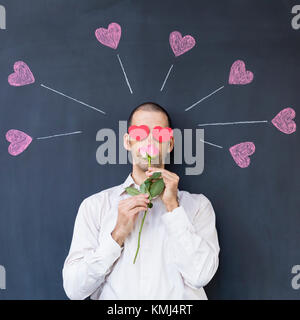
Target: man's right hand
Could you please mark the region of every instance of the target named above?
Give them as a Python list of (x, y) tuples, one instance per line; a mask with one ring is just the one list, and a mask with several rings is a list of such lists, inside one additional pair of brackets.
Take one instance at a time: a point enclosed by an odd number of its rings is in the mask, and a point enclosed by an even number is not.
[(116, 225), (114, 229), (111, 234), (113, 239), (122, 247), (125, 240), (128, 235), (134, 227), (135, 222), (140, 211), (146, 211), (148, 207), (149, 199), (148, 200), (149, 194), (139, 194), (119, 201), (118, 208), (118, 216)]

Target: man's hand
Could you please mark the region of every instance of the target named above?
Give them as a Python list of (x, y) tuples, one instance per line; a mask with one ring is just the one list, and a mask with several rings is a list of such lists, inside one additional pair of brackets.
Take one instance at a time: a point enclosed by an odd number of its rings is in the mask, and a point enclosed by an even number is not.
[(179, 177), (178, 175), (165, 169), (161, 168), (159, 168), (149, 167), (147, 171), (146, 170), (146, 174), (149, 178), (154, 172), (161, 172), (161, 177), (162, 177), (165, 184), (165, 188), (162, 194), (161, 195), (162, 200), (168, 212), (174, 210), (177, 206), (178, 208), (179, 204), (177, 196), (178, 189)]
[(114, 229), (111, 234), (113, 239), (122, 247), (125, 240), (128, 235), (134, 227), (135, 222), (140, 211), (145, 211), (149, 208), (147, 206), (149, 202), (148, 194), (138, 194), (140, 195), (133, 196), (126, 199), (120, 200), (118, 206), (118, 216), (116, 225)]

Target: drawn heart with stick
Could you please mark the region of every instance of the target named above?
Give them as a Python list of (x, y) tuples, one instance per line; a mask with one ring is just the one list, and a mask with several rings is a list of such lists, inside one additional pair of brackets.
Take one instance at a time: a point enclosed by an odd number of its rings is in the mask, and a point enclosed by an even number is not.
[(96, 29), (95, 34), (96, 37), (98, 41), (104, 45), (114, 49), (117, 49), (121, 36), (121, 26), (117, 23), (114, 22), (109, 24), (108, 29), (102, 28), (103, 27)]
[(23, 152), (30, 144), (32, 141), (32, 137), (21, 131), (15, 129), (11, 129), (6, 133), (6, 137), (7, 141), (11, 142), (8, 148), (8, 151), (11, 155), (16, 156)]
[(250, 163), (250, 159), (249, 156), (253, 154), (255, 151), (255, 146), (253, 142), (242, 142), (244, 143), (240, 143), (229, 148), (231, 155), (236, 163), (239, 167), (244, 168), (248, 167)]
[(35, 82), (35, 79), (30, 69), (26, 63), (22, 61), (18, 61), (14, 63), (14, 73), (10, 74), (8, 77), (8, 81), (11, 86), (22, 86), (30, 84)]
[(232, 64), (229, 77), (229, 84), (239, 85), (243, 85), (248, 84), (251, 82), (252, 82), (254, 76), (252, 72), (250, 71), (246, 71), (245, 64), (242, 60), (237, 60)]
[(290, 134), (296, 131), (296, 123), (292, 120), (295, 118), (296, 114), (295, 110), (289, 107), (282, 110), (272, 119), (272, 123), (277, 129), (286, 134)]
[(177, 31), (172, 31), (169, 37), (169, 42), (174, 54), (175, 54), (176, 57), (181, 55), (190, 50), (195, 46), (195, 40), (192, 36), (188, 35), (182, 37), (181, 33)]

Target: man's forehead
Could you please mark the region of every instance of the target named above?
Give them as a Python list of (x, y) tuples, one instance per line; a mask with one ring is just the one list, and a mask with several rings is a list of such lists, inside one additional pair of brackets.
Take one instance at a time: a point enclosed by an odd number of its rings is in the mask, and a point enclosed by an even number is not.
[(168, 119), (166, 115), (162, 112), (158, 111), (141, 110), (137, 110), (134, 114), (132, 118), (132, 125), (147, 125), (150, 127), (158, 126), (162, 126), (164, 127), (168, 126)]

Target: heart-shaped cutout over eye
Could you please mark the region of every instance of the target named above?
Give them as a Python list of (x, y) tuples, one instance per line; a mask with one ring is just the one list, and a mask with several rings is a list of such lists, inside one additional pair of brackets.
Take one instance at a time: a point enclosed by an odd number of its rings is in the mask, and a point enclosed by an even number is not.
[(164, 128), (160, 126), (155, 126), (152, 131), (152, 136), (153, 134), (154, 139), (160, 142), (165, 142), (170, 140), (173, 135), (173, 131), (171, 128), (167, 127)]
[(149, 134), (149, 128), (145, 125), (135, 126), (137, 125), (133, 125), (129, 127), (128, 131), (130, 138), (135, 139), (133, 140), (139, 141), (145, 139)]

